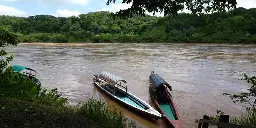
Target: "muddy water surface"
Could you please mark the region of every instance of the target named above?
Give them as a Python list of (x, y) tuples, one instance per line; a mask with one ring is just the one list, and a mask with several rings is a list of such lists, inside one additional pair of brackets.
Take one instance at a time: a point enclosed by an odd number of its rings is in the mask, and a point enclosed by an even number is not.
[(103, 94), (92, 84), (93, 75), (103, 71), (107, 71), (113, 74), (120, 76), (128, 81), (128, 90), (150, 104), (150, 100), (148, 86), (149, 86), (148, 77), (153, 70), (164, 78), (173, 88), (173, 94), (174, 100), (177, 105), (182, 120), (183, 128), (196, 128), (194, 120), (200, 118), (205, 114), (211, 115), (216, 113), (216, 110), (220, 109), (233, 116), (239, 115), (241, 110), (241, 106), (234, 104), (228, 97), (221, 95), (225, 92), (230, 93), (237, 93), (245, 90), (250, 86), (243, 81), (239, 80), (243, 72), (256, 75), (256, 45), (227, 45), (205, 44), (21, 44), (17, 47), (9, 47), (7, 50), (13, 53), (15, 57), (12, 63), (27, 66), (37, 70), (38, 76), (45, 88), (58, 88), (63, 95), (69, 97), (70, 103), (76, 103), (85, 101), (90, 96), (105, 99), (111, 104), (116, 105), (119, 109), (123, 111), (125, 115), (137, 121), (137, 123), (143, 127), (165, 127), (165, 121), (161, 120), (154, 122), (145, 119), (141, 116), (137, 115), (114, 102), (107, 96)]

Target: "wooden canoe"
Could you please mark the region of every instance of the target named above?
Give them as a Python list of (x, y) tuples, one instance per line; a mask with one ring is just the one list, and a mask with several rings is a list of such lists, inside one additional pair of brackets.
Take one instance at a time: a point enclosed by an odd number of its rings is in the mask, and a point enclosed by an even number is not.
[[(115, 100), (124, 105), (131, 110), (132, 110), (144, 116), (155, 119), (158, 119), (162, 117), (162, 115), (156, 110), (144, 101), (127, 91), (127, 86), (126, 88), (122, 88), (124, 87), (120, 85), (111, 85), (100, 77), (94, 76), (94, 78), (93, 80), (95, 85), (101, 90), (110, 96)], [(121, 80), (120, 78), (119, 82), (125, 80)], [(116, 78), (115, 80), (117, 80)]]
[(160, 111), (162, 115), (166, 118), (172, 127), (177, 128), (181, 128), (181, 122), (177, 108), (170, 93), (171, 89), (171, 86), (163, 79), (158, 75), (153, 73), (152, 73), (149, 78), (150, 78), (150, 90), (149, 88), (151, 98), (154, 102), (157, 107)]

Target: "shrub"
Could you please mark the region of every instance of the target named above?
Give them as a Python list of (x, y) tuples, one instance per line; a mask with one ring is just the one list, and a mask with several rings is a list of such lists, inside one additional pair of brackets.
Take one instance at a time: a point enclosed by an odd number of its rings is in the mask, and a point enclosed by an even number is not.
[(42, 87), (40, 85), (36, 84), (36, 82), (20, 73), (14, 72), (11, 67), (10, 67), (6, 69), (2, 75), (1, 73), (0, 84), (1, 82), (0, 89), (0, 94), (4, 97), (12, 98), (22, 100), (34, 102), (45, 105), (49, 105), (59, 107), (57, 106), (61, 107), (64, 106), (67, 101), (67, 99), (62, 97), (61, 96), (58, 92), (57, 89), (53, 89), (50, 91), (45, 90), (47, 89), (42, 89)]
[(240, 94), (232, 94), (224, 93), (224, 95), (228, 95), (233, 101), (235, 103), (239, 102), (244, 104), (248, 106), (246, 109), (246, 113), (240, 116), (241, 117), (236, 117), (231, 121), (234, 123), (243, 125), (256, 126), (256, 76), (249, 76), (245, 74), (244, 73), (243, 81), (244, 79), (247, 83), (251, 84), (250, 88), (245, 92), (241, 92)]
[(40, 87), (38, 86), (32, 81), (28, 79), (24, 78), (24, 76), (18, 73), (14, 72), (13, 71), (11, 68), (7, 68), (1, 75), (0, 81), (1, 85), (0, 86), (0, 92), (3, 97), (6, 97), (18, 99), (31, 101), (33, 98), (37, 96), (38, 92)]
[(64, 35), (60, 34), (55, 34), (51, 36), (51, 41), (55, 43), (67, 43), (68, 42), (68, 38)]
[(254, 108), (249, 108), (245, 111), (247, 112), (239, 117), (235, 117), (235, 118), (231, 120), (231, 122), (242, 125), (247, 126), (256, 126), (256, 109)]
[(111, 110), (110, 106), (109, 106), (104, 102), (100, 100), (95, 100), (91, 98), (89, 98), (89, 100), (78, 109), (78, 113), (79, 113), (87, 117), (96, 121), (100, 124), (104, 124), (104, 127), (113, 128), (122, 128), (125, 126), (123, 122), (125, 121), (125, 119), (121, 113), (122, 112), (112, 111)]
[(117, 35), (115, 39), (117, 42), (130, 43), (140, 42), (140, 40), (138, 40), (137, 36), (133, 35)]

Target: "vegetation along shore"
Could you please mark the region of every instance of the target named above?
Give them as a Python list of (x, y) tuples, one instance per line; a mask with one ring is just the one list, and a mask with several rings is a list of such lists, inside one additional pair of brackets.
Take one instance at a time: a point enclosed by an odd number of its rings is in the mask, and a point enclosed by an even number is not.
[(238, 8), (228, 12), (221, 12), (205, 15), (188, 14), (183, 13), (176, 15), (161, 17), (151, 16), (147, 15), (143, 17), (134, 15), (134, 17), (123, 19), (118, 18), (114, 19), (110, 12), (94, 12), (86, 14), (81, 14), (76, 17), (55, 17), (51, 15), (40, 15), (24, 17), (0, 16), (0, 25), (4, 27), (9, 31), (17, 34), (21, 42), (63, 42), (61, 43), (70, 42), (89, 42), (102, 43), (104, 42), (109, 43), (113, 42), (124, 43), (137, 43), (144, 42), (148, 43), (152, 42), (179, 43), (177, 42), (196, 43), (256, 43), (256, 25), (255, 27), (256, 19), (256, 9), (254, 8), (248, 9), (242, 8)]

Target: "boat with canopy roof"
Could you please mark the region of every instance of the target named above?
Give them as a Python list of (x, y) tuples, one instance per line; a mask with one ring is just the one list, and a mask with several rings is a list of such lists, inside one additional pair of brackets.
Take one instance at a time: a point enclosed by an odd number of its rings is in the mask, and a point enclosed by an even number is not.
[(178, 111), (174, 102), (171, 94), (172, 88), (166, 81), (157, 74), (156, 75), (153, 71), (149, 77), (150, 85), (150, 90), (149, 88), (151, 98), (160, 111), (163, 116), (168, 120), (172, 127), (177, 128), (181, 128), (181, 122)]
[(156, 110), (148, 104), (139, 98), (127, 91), (127, 81), (119, 77), (113, 75), (107, 72), (102, 72), (98, 75), (94, 75), (94, 76), (93, 80), (95, 85), (101, 90), (106, 93), (114, 99), (118, 101), (130, 109), (139, 113), (144, 116), (155, 119), (157, 119), (161, 117), (161, 114)]
[(40, 81), (36, 78), (36, 71), (34, 69), (19, 65), (13, 65), (12, 67), (14, 71), (22, 74), (26, 77), (32, 79), (36, 84), (40, 86), (41, 85)]

